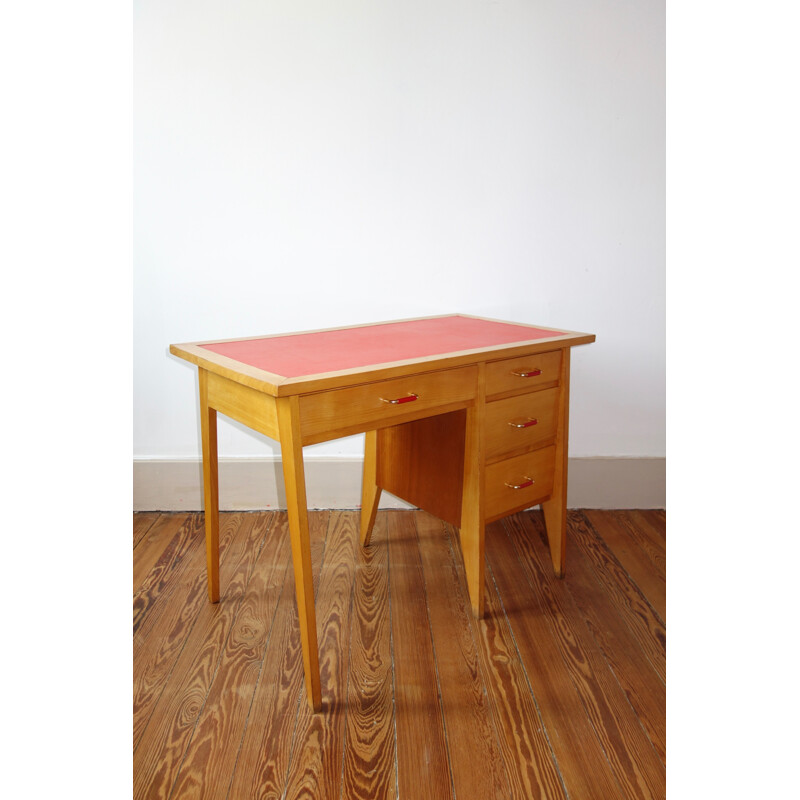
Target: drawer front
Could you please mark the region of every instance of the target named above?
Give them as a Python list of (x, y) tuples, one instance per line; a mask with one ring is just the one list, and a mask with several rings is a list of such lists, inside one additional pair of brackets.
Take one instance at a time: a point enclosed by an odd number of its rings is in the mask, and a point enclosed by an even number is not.
[(495, 518), (520, 507), (533, 505), (550, 495), (553, 487), (555, 459), (555, 446), (549, 446), (538, 450), (492, 464), (487, 466), (485, 476), (486, 506), (486, 518)]
[(476, 395), (478, 370), (475, 366), (409, 376), (342, 389), (301, 396), (299, 400), (301, 428), (304, 441), (321, 441), (337, 431), (368, 430), (424, 417), (432, 410), (449, 406), (467, 405)]
[(503, 454), (531, 448), (555, 435), (557, 418), (558, 387), (524, 394), (486, 403), (486, 452), (488, 460), (495, 460)]
[(538, 386), (560, 380), (561, 350), (549, 352), (486, 363), (486, 391), (489, 396), (514, 390), (525, 391), (535, 390)]

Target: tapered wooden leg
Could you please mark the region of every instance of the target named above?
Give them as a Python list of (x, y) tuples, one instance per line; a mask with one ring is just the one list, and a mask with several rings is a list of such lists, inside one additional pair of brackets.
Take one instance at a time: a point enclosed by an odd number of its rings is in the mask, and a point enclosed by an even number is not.
[(566, 347), (562, 353), (561, 391), (559, 403), (553, 491), (549, 500), (541, 504), (555, 576), (561, 578), (565, 574), (566, 526), (568, 439), (570, 349)]
[(566, 509), (561, 497), (551, 497), (551, 499), (542, 503), (541, 507), (544, 515), (545, 526), (555, 575), (559, 578), (563, 577), (565, 572), (566, 526)]
[(286, 494), (296, 593), (306, 686), (308, 701), (313, 711), (318, 712), (321, 707), (321, 695), (316, 621), (305, 484), (298, 401), (296, 396), (277, 400), (278, 420)]
[(361, 512), (360, 523), (360, 538), (362, 547), (368, 546), (375, 521), (382, 489), (377, 484), (378, 436), (378, 432), (374, 430), (365, 432), (365, 450), (363, 474)]
[(199, 382), (204, 498), (204, 514), (208, 591), (210, 602), (217, 603), (220, 597), (219, 574), (219, 509), (218, 476), (217, 417), (217, 411), (208, 405), (207, 370), (200, 368), (199, 373)]
[[(480, 619), (484, 615), (485, 535), (484, 506), (484, 416), (485, 404), (482, 397), (475, 400), (475, 405), (467, 410), (464, 462), (464, 476), (461, 513), (460, 542), (464, 561), (467, 583), (474, 616)], [(480, 378), (479, 386), (483, 387), (484, 381)]]

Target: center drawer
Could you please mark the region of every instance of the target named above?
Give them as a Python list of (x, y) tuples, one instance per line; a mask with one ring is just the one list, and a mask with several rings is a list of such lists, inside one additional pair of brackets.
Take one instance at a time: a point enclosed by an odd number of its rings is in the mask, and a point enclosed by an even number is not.
[(478, 367), (471, 366), (461, 368), (414, 375), (347, 388), (305, 395), (298, 398), (303, 444), (310, 444), (339, 436), (401, 423), (428, 416), (433, 411), (445, 411), (467, 406), (477, 393)]
[(554, 436), (556, 432), (557, 405), (559, 389), (553, 388), (529, 393), (487, 403), (486, 408), (486, 456), (489, 461), (495, 460), (505, 454), (525, 449), (530, 449)]

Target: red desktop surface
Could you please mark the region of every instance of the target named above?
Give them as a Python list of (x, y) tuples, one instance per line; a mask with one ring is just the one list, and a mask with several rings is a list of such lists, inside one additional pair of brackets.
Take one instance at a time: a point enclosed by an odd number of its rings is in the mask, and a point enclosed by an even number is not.
[(449, 316), (387, 323), (307, 333), (205, 344), (203, 348), (256, 368), (288, 378), (300, 377), (439, 355), (558, 336), (561, 332), (455, 315)]

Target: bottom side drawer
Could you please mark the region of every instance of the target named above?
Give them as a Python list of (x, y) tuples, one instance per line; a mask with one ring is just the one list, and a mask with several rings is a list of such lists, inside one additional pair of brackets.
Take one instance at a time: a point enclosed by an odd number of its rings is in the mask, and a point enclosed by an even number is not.
[(550, 495), (553, 487), (555, 459), (555, 446), (549, 446), (528, 453), (488, 465), (485, 474), (485, 514), (487, 518), (496, 518), (521, 507), (533, 505)]

